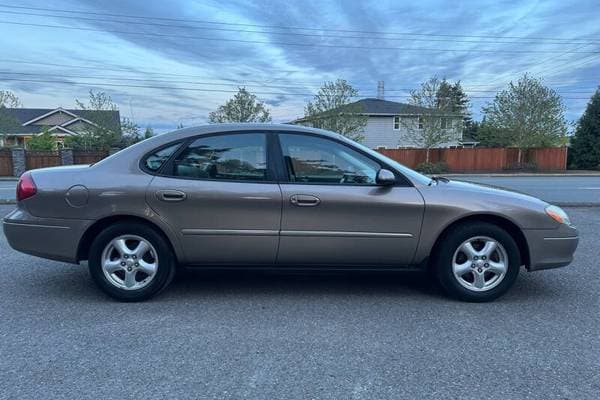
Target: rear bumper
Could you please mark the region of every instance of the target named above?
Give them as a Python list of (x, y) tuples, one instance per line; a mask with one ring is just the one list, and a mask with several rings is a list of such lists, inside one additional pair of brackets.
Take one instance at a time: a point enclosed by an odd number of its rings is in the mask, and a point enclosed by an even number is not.
[(49, 259), (73, 263), (77, 263), (77, 250), (79, 241), (90, 222), (86, 220), (40, 218), (32, 216), (24, 210), (17, 208), (3, 219), (3, 230), (9, 244), (15, 250), (28, 254)]
[(553, 230), (525, 230), (524, 233), (528, 242), (530, 258), (530, 265), (527, 267), (529, 271), (533, 271), (567, 266), (572, 262), (575, 251), (578, 245), (579, 239), (577, 230), (573, 227), (562, 225), (558, 228)]

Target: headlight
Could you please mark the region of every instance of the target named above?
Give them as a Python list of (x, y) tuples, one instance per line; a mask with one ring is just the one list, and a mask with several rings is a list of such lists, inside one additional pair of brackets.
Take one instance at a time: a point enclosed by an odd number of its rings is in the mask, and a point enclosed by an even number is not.
[(566, 212), (559, 207), (558, 206), (550, 205), (545, 208), (546, 214), (559, 223), (563, 224), (570, 225), (570, 220)]

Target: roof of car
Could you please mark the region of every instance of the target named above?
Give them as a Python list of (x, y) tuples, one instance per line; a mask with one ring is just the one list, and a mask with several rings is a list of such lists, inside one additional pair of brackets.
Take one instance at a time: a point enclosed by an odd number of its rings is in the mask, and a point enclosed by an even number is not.
[(213, 133), (230, 132), (245, 132), (268, 131), (283, 131), (306, 132), (332, 137), (339, 137), (339, 134), (329, 131), (309, 127), (301, 125), (265, 123), (229, 123), (225, 124), (211, 124), (193, 127), (184, 128), (164, 134), (158, 136), (163, 136), (167, 135), (183, 137), (187, 137), (197, 135)]

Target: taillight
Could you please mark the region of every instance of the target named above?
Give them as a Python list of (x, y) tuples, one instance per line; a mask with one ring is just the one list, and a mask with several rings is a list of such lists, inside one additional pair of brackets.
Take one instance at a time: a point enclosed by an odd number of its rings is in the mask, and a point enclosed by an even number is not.
[(17, 186), (16, 197), (17, 201), (20, 201), (29, 198), (37, 193), (37, 188), (34, 182), (30, 173), (26, 172), (20, 178)]

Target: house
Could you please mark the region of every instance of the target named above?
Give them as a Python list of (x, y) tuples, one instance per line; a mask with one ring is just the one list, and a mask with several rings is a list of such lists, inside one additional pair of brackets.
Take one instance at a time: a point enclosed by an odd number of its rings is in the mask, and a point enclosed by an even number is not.
[(54, 109), (8, 108), (2, 107), (0, 111), (0, 146), (12, 146), (25, 147), (28, 140), (34, 136), (41, 134), (46, 128), (54, 136), (59, 144), (63, 143), (65, 137), (91, 131), (101, 125), (106, 128), (120, 134), (120, 116), (119, 111), (91, 110), (79, 110), (58, 108)]
[[(375, 98), (365, 98), (345, 106), (354, 109), (362, 110), (361, 114), (368, 116), (367, 124), (361, 133), (364, 138), (362, 144), (374, 149), (412, 147), (421, 147), (415, 134), (418, 129), (423, 129), (424, 115), (431, 119), (432, 110), (422, 107)], [(460, 114), (436, 112), (439, 116), (439, 129), (443, 129), (450, 135), (451, 140), (436, 147), (470, 147), (474, 145), (472, 140), (463, 140), (463, 118)], [(309, 120), (304, 118), (294, 121), (294, 123), (310, 124)]]

